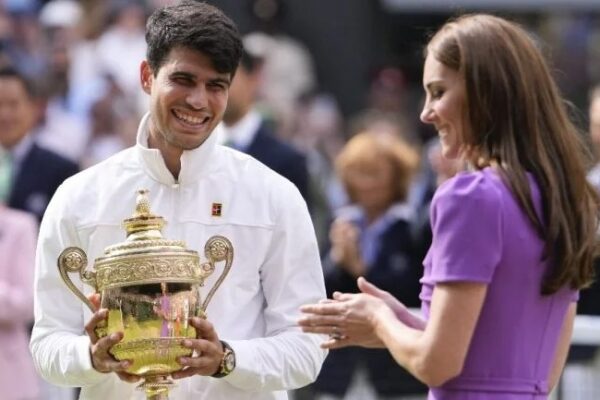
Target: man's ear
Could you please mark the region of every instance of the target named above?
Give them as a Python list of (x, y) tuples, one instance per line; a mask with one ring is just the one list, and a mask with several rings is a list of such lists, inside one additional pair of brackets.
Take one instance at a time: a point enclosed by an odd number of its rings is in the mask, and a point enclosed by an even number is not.
[(150, 94), (151, 92), (151, 87), (153, 79), (153, 72), (147, 60), (143, 60), (140, 66), (140, 81), (142, 89), (145, 93)]

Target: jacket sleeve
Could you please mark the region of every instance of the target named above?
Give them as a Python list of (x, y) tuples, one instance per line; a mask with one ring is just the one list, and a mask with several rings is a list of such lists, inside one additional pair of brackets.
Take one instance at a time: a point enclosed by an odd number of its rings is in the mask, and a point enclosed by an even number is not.
[(228, 341), (236, 353), (236, 369), (224, 379), (235, 387), (247, 391), (266, 391), (289, 390), (304, 386), (314, 381), (318, 375), (327, 352), (319, 347), (324, 340), (323, 336), (303, 333), (296, 323), (300, 316), (299, 307), (304, 304), (313, 303), (325, 298), (323, 275), (314, 231), (306, 205), (297, 189), (287, 182), (278, 189), (274, 202), (276, 205), (277, 221), (266, 260), (261, 267), (260, 275), (265, 301), (266, 336), (262, 338)]
[(7, 281), (0, 281), (0, 325), (17, 323), (25, 325), (33, 319), (33, 273), (37, 224), (35, 218), (24, 213), (20, 213), (9, 221), (9, 235), (7, 239), (10, 243), (10, 248), (12, 252), (12, 273)]
[[(58, 190), (48, 206), (40, 228), (36, 253), (36, 261), (34, 283), (34, 311), (35, 321), (31, 337), (30, 348), (36, 368), (43, 378), (54, 384), (65, 386), (85, 386), (94, 384), (110, 376), (107, 374), (102, 374), (94, 370), (91, 364), (89, 349), (89, 338), (83, 332), (84, 321), (83, 304), (67, 287), (61, 278), (57, 266), (57, 259), (62, 250), (70, 246), (82, 246), (71, 216), (73, 207), (69, 205), (69, 193), (64, 184)], [(82, 285), (75, 279), (74, 284)]]

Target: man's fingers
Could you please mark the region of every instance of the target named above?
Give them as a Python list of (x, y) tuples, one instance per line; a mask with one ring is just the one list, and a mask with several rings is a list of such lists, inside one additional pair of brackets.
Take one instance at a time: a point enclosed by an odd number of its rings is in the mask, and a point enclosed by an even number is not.
[[(214, 367), (214, 361), (208, 357), (200, 357), (180, 357), (178, 361), (182, 366), (197, 369), (198, 371), (202, 371), (210, 367)], [(209, 371), (212, 372), (214, 371)]]
[(216, 345), (212, 342), (206, 339), (185, 339), (181, 341), (181, 345), (188, 348), (196, 351), (196, 353), (200, 355), (205, 354), (213, 354), (219, 351)]
[(103, 338), (99, 339), (95, 346), (97, 352), (103, 352), (109, 354), (110, 348), (122, 340), (123, 336), (123, 332), (115, 332)]
[(92, 304), (95, 308), (95, 310), (96, 312), (99, 308), (100, 310), (101, 301), (101, 297), (99, 293), (93, 293), (89, 295), (88, 294), (87, 298)]
[(105, 320), (108, 314), (108, 309), (101, 309), (93, 314), (91, 319), (87, 323), (84, 328), (86, 332), (90, 338), (92, 344), (96, 344), (99, 339), (96, 334), (95, 329), (101, 322)]
[(142, 377), (124, 372), (118, 371), (116, 373), (120, 379), (126, 382), (133, 383), (134, 383), (140, 380), (141, 378)]
[(172, 373), (171, 375), (173, 379), (180, 379), (192, 376), (201, 371), (199, 371), (195, 368), (185, 368), (185, 369)]
[(197, 317), (192, 317), (190, 320), (190, 324), (196, 328), (196, 336), (203, 339), (207, 340), (211, 342), (218, 342), (219, 339), (213, 326), (210, 322), (204, 319)]
[(101, 372), (124, 371), (130, 367), (132, 363), (128, 360), (118, 361), (109, 353), (110, 348), (120, 341), (123, 337), (123, 332), (118, 332), (99, 339), (96, 344), (91, 345), (91, 351), (92, 363), (95, 369)]
[(132, 364), (128, 361), (120, 361), (116, 360), (109, 355), (104, 356), (100, 356), (96, 358), (96, 362), (95, 364), (98, 370), (102, 372), (124, 372)]

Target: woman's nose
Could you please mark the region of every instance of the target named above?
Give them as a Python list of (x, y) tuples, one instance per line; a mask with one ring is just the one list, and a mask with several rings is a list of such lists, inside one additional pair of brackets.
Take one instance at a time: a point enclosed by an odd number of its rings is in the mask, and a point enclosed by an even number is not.
[(433, 117), (433, 110), (426, 104), (423, 108), (423, 109), (420, 115), (420, 120), (424, 123), (428, 124), (432, 123)]

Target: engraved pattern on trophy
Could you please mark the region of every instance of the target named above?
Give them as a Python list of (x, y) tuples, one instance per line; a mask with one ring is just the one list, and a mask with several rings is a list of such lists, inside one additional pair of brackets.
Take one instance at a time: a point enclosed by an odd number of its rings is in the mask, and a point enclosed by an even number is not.
[[(178, 357), (191, 355), (193, 351), (180, 345), (183, 339), (196, 337), (195, 328), (188, 322), (193, 315), (206, 318), (205, 311), (214, 294), (229, 273), (233, 260), (233, 247), (230, 241), (222, 236), (213, 236), (206, 242), (204, 250), (207, 261), (200, 264), (198, 252), (186, 248), (185, 241), (164, 239), (161, 232), (166, 222), (162, 217), (152, 214), (147, 190), (138, 190), (134, 214), (122, 222), (128, 237), (125, 241), (107, 247), (102, 256), (94, 260), (93, 271), (87, 270), (87, 256), (82, 249), (75, 247), (66, 248), (58, 257), (58, 266), (62, 278), (71, 291), (95, 313), (95, 308), (68, 276), (69, 272), (78, 272), (82, 282), (91, 286), (101, 295), (100, 307), (108, 309), (107, 324), (96, 331), (99, 337), (116, 332), (124, 332), (123, 339), (109, 350), (117, 360), (131, 360), (132, 364), (126, 372), (144, 377), (144, 382), (138, 387), (145, 392), (148, 399), (167, 396), (170, 387), (174, 385), (169, 375), (183, 367), (176, 361)], [(225, 265), (221, 274), (204, 299), (200, 290), (206, 278), (215, 271), (215, 264), (224, 261)]]

